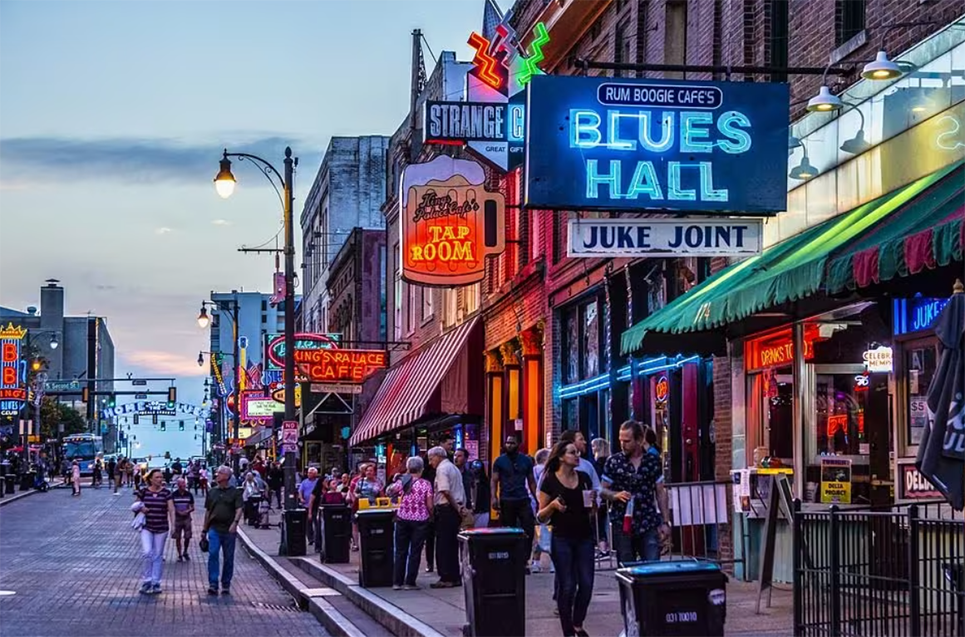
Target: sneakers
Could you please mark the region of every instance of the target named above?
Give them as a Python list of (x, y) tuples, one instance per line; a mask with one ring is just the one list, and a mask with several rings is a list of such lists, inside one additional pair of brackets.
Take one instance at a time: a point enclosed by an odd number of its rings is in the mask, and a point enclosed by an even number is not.
[(160, 594), (162, 591), (161, 584), (159, 583), (154, 583), (151, 589), (151, 594)]
[(404, 591), (405, 590), (409, 591), (416, 590), (420, 590), (420, 587), (417, 585), (413, 585), (407, 584), (402, 587)]
[(185, 561), (190, 561), (190, 558), (187, 552), (186, 551), (183, 555), (184, 562)]
[(533, 560), (529, 568), (532, 573), (540, 573), (542, 569), (541, 570), (541, 565), (539, 561), (537, 560)]
[(393, 584), (392, 589), (398, 591), (398, 590), (402, 590), (403, 587), (402, 586), (397, 584)]
[(430, 583), (430, 588), (435, 589), (452, 588), (456, 586), (453, 582), (449, 582), (440, 580), (431, 584)]
[(425, 570), (426, 573), (432, 573), (434, 570), (433, 566), (428, 564)]
[(178, 559), (177, 557), (177, 562), (182, 562), (184, 558), (183, 557), (183, 556), (179, 554)]
[(218, 594), (218, 588), (215, 586), (209, 586), (207, 590), (207, 594), (210, 596), (217, 596)]
[(230, 595), (230, 588), (226, 588), (228, 587), (221, 589), (221, 594), (222, 596), (226, 596)]
[(152, 582), (144, 582), (141, 586), (139, 590), (139, 594), (151, 594), (152, 590)]

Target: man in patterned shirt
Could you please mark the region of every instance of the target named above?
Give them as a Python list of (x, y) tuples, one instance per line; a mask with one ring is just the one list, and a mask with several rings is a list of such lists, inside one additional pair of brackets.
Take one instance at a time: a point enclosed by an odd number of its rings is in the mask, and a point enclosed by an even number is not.
[[(668, 497), (664, 486), (660, 459), (656, 456), (646, 453), (644, 447), (645, 436), (644, 427), (638, 422), (630, 420), (621, 425), (619, 435), (622, 451), (610, 456), (605, 463), (601, 480), (602, 496), (611, 502), (609, 514), (612, 527), (613, 541), (619, 562), (623, 564), (640, 560), (647, 561), (656, 561), (660, 559), (660, 545), (670, 536)], [(624, 520), (628, 503), (632, 500), (631, 533), (625, 533)], [(655, 499), (660, 511), (655, 506)]]

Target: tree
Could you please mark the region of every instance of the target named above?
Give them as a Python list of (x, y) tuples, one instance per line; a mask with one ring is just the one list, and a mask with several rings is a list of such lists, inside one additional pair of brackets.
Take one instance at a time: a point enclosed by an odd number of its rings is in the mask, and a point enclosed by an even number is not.
[(58, 425), (63, 424), (64, 428), (63, 435), (86, 432), (88, 428), (85, 420), (78, 411), (67, 405), (59, 402), (56, 398), (49, 396), (44, 396), (41, 405), (41, 434), (48, 439), (55, 439), (59, 436)]

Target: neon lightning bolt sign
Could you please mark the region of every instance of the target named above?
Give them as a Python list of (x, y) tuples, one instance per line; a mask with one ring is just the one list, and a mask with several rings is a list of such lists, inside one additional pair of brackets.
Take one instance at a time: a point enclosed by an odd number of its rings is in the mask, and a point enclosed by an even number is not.
[(499, 88), (501, 83), (501, 78), (494, 72), (497, 62), (488, 52), (490, 45), (489, 40), (480, 35), (475, 32), (472, 32), (467, 43), (475, 49), (475, 54), (473, 59), (473, 63), (478, 70), (478, 74), (479, 78), (494, 88)]
[(523, 68), (519, 75), (518, 81), (520, 85), (526, 85), (534, 75), (541, 73), (537, 65), (545, 59), (542, 48), (551, 40), (544, 24), (541, 22), (535, 25), (534, 30), (536, 36), (529, 48), (530, 56), (522, 58)]

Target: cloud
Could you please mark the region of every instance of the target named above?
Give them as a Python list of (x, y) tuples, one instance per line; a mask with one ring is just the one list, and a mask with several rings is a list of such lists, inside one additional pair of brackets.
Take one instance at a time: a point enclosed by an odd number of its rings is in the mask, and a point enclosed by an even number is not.
[[(38, 174), (44, 175), (44, 181), (101, 179), (126, 183), (156, 183), (177, 182), (209, 185), (217, 171), (223, 148), (222, 143), (184, 143), (178, 140), (161, 138), (121, 138), (81, 139), (51, 136), (47, 137), (13, 137), (0, 140), (3, 150), (2, 158), (5, 169), (4, 189), (19, 189)], [(247, 142), (236, 140), (228, 143), (229, 150), (249, 153), (264, 157), (281, 170), (285, 146), (310, 152), (300, 158), (303, 165), (312, 166), (320, 159), (319, 144), (276, 136), (268, 136)], [(269, 185), (267, 180), (251, 178), (250, 183), (259, 187)], [(13, 172), (16, 178), (9, 178)]]
[(162, 235), (167, 234), (173, 232), (173, 229), (172, 229), (168, 227), (158, 227), (160, 228), (156, 228), (154, 232), (158, 235)]
[(208, 375), (208, 367), (198, 367), (196, 358), (186, 357), (159, 350), (138, 350), (125, 353), (119, 355), (130, 365), (152, 373), (174, 376), (198, 377)]
[(229, 221), (224, 219), (216, 219), (211, 221), (211, 224), (217, 226), (229, 226), (233, 223)]

